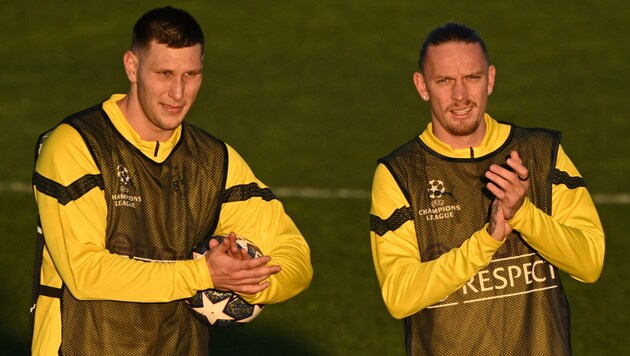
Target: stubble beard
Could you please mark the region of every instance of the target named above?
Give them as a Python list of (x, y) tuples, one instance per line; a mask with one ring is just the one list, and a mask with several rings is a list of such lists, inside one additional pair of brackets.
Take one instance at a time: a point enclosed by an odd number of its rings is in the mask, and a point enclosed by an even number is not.
[[(478, 118), (472, 118), (472, 117), (465, 120), (458, 120), (452, 123), (447, 122), (446, 129), (451, 135), (456, 136), (468, 136), (476, 132), (479, 127), (481, 120)], [(479, 107), (473, 101), (467, 101), (460, 105), (454, 105), (448, 108), (447, 113), (456, 108), (462, 106), (471, 106), (473, 110)]]
[(458, 136), (468, 136), (476, 132), (479, 126), (479, 121), (475, 120), (473, 121), (465, 122), (461, 122), (448, 126), (447, 128), (451, 135)]

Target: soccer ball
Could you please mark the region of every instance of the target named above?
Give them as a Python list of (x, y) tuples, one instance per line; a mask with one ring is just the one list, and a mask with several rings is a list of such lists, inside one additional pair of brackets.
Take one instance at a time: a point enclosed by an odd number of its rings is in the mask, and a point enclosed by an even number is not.
[[(195, 317), (196, 317), (208, 326), (228, 327), (244, 325), (252, 320), (260, 314), (264, 307), (262, 304), (253, 305), (248, 303), (235, 293), (230, 291), (220, 291), (213, 289), (198, 292), (192, 297), (186, 300), (187, 305)], [(263, 255), (260, 249), (246, 239), (238, 236), (236, 240), (239, 249), (245, 249), (251, 257), (255, 258)], [(209, 249), (209, 240), (213, 238), (221, 242), (223, 238), (222, 236), (214, 236), (210, 238), (206, 238), (197, 245), (193, 252), (193, 259), (202, 258)]]

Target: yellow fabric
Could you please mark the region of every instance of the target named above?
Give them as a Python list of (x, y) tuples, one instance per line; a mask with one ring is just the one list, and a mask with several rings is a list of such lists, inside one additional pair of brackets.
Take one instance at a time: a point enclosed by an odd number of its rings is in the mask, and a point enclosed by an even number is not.
[(120, 110), (116, 102), (124, 98), (125, 95), (119, 94), (114, 94), (111, 98), (103, 103), (103, 108), (116, 128), (118, 132), (120, 132), (126, 140), (134, 144), (137, 148), (141, 150), (143, 154), (157, 162), (162, 162), (166, 159), (181, 137), (181, 126), (177, 127), (171, 137), (166, 141), (159, 143), (157, 157), (155, 154), (156, 142), (152, 141), (145, 141), (141, 139), (139, 134), (131, 127)]
[[(441, 300), (463, 285), (460, 281), (470, 279), (481, 269), (489, 263), (501, 244), (490, 237), (485, 227), (476, 232), (460, 246), (429, 262), (422, 262), (420, 258), (413, 221), (408, 221), (396, 230), (380, 236), (371, 231), (371, 242), (374, 264), (385, 304), (394, 318), (403, 318), (419, 311)], [(570, 274), (576, 279), (592, 283), (600, 276), (604, 257), (604, 234), (596, 209), (586, 188), (569, 189), (564, 185), (554, 185), (552, 189), (552, 216), (547, 215), (527, 200), (509, 223), (520, 233), (526, 241), (551, 263)], [(410, 206), (387, 167), (379, 163), (376, 169), (373, 182), (371, 214), (386, 220), (396, 209)], [(486, 115), (486, 134), (480, 146), (472, 148), (476, 158), (494, 151), (502, 145), (509, 136), (509, 125), (501, 124)], [(431, 123), (419, 138), (432, 149), (445, 156), (456, 158), (471, 158), (471, 148), (453, 149), (433, 136)], [(560, 147), (556, 167), (572, 176), (581, 176), (564, 152)]]
[[(34, 190), (46, 242), (41, 269), (41, 284), (59, 288), (63, 282), (76, 298), (84, 300), (111, 300), (137, 302), (166, 302), (190, 297), (199, 290), (212, 288), (213, 284), (204, 259), (159, 263), (148, 263), (109, 253), (105, 246), (105, 236), (107, 208), (103, 190), (95, 188), (80, 198), (63, 206), (56, 199)], [(245, 201), (225, 203), (220, 214), (217, 234), (225, 234), (234, 231), (252, 241), (266, 254), (272, 256), (272, 263), (281, 265), (283, 270), (269, 280), (271, 286), (257, 295), (248, 297), (250, 302), (270, 304), (286, 300), (308, 287), (312, 276), (309, 246), (277, 200), (267, 202), (259, 198), (253, 198)], [(80, 134), (68, 125), (62, 124), (53, 131), (44, 144), (35, 168), (40, 175), (66, 186), (87, 174), (100, 174)], [(60, 304), (58, 299), (40, 296), (37, 304), (32, 350), (37, 355), (57, 354), (61, 340), (61, 323)], [(165, 142), (160, 142), (155, 156), (156, 142), (142, 141), (123, 116), (116, 103), (124, 95), (114, 95), (102, 105), (118, 131), (148, 157), (157, 162), (165, 161), (181, 136), (181, 127)], [(228, 146), (228, 167), (226, 187), (254, 182), (264, 187), (235, 150)]]
[[(242, 202), (229, 202), (223, 204), (215, 234), (220, 235), (226, 235), (233, 231), (254, 243), (265, 255), (269, 255), (272, 259), (270, 263), (282, 266), (282, 271), (272, 276), (268, 279), (270, 286), (262, 292), (252, 296), (243, 296), (244, 299), (253, 304), (269, 304), (283, 301), (295, 295), (307, 287), (312, 277), (312, 270), (309, 249), (301, 234), (289, 216), (285, 214), (282, 204), (277, 200), (265, 201), (259, 197), (255, 197)], [(264, 184), (255, 178), (252, 172), (243, 160), (232, 148), (228, 145), (229, 161), (227, 188), (246, 182), (256, 182), (260, 187), (265, 188)]]

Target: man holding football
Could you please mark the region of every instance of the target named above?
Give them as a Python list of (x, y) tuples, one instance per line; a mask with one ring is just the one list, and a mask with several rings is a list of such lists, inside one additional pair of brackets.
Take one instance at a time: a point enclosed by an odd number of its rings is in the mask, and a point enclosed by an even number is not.
[(442, 355), (567, 355), (571, 353), (569, 308), (559, 276), (559, 269), (583, 282), (592, 283), (600, 276), (604, 258), (604, 234), (596, 209), (579, 173), (560, 145), (560, 133), (546, 129), (528, 129), (496, 121), (486, 113), (487, 100), (494, 88), (496, 68), (490, 65), (484, 42), (475, 31), (461, 24), (450, 23), (432, 30), (420, 50), (419, 71), (412, 76), (419, 95), (430, 107), (431, 121), (420, 135), (380, 160), (373, 180), (371, 218), (371, 240), (374, 264), (385, 304), (393, 316), (405, 320), (407, 353), (411, 355), (437, 354)]
[[(203, 78), (204, 35), (199, 25), (186, 11), (169, 7), (150, 10), (134, 25), (131, 49), (123, 55), (123, 65), (131, 86), (126, 94), (114, 94), (108, 100), (70, 116), (40, 138), (33, 182), (40, 218), (38, 259), (41, 265), (36, 274), (32, 353), (36, 355), (203, 355), (208, 353), (208, 330), (192, 314), (183, 300), (209, 288), (234, 291), (253, 304), (282, 302), (308, 287), (312, 276), (309, 247), (270, 189), (257, 179), (242, 158), (227, 144), (185, 121), (185, 117), (195, 100)], [(198, 242), (211, 235), (227, 236), (222, 243), (212, 240), (209, 251), (203, 259), (191, 260), (192, 250)], [(253, 258), (237, 248), (235, 233), (245, 237), (264, 252), (265, 256)]]

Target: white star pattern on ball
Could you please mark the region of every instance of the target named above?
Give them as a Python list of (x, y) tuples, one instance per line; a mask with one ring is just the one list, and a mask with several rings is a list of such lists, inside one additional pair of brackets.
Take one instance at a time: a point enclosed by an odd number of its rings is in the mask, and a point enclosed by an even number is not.
[[(247, 323), (254, 319), (263, 310), (264, 305), (260, 304), (254, 305), (250, 304), (235, 293), (230, 291), (220, 291), (213, 289), (198, 292), (192, 297), (186, 300), (188, 306), (195, 316), (205, 324), (211, 326), (225, 327), (242, 325)], [(252, 258), (259, 257), (263, 255), (259, 248), (249, 241), (238, 236), (236, 241), (239, 249), (245, 249)], [(192, 254), (193, 259), (202, 258), (209, 249), (209, 242), (211, 238), (206, 238), (198, 244)], [(213, 237), (221, 242), (223, 237)]]
[(216, 324), (217, 320), (235, 320), (228, 315), (224, 313), (226, 307), (231, 298), (226, 298), (216, 303), (213, 303), (204, 292), (203, 297), (203, 301), (204, 305), (213, 305), (213, 307), (205, 309), (200, 308), (198, 309), (208, 320), (212, 325)]

